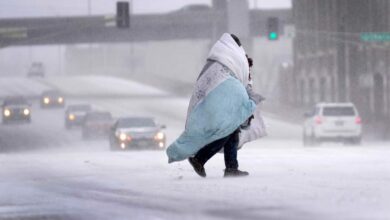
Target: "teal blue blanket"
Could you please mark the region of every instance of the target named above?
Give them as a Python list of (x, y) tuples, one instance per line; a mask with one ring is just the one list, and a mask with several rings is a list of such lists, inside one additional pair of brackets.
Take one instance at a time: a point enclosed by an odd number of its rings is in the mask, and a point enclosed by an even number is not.
[(249, 97), (242, 83), (234, 77), (229, 77), (211, 91), (199, 104), (194, 107), (187, 117), (187, 122), (185, 131), (181, 134), (179, 138), (168, 147), (166, 151), (169, 159), (169, 163), (183, 160), (195, 154), (206, 145), (214, 141), (227, 136), (237, 129), (240, 125), (252, 115), (256, 107), (256, 105)]

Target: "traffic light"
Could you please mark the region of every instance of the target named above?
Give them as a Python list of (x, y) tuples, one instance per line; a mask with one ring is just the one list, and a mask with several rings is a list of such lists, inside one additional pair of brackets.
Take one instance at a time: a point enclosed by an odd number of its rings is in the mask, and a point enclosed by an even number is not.
[(275, 17), (269, 17), (267, 21), (267, 35), (268, 39), (272, 41), (277, 40), (278, 40), (279, 36), (279, 18)]
[(129, 6), (129, 2), (120, 1), (122, 2), (117, 2), (116, 9), (117, 9), (116, 20), (116, 26), (119, 28), (129, 28), (130, 26), (130, 21)]

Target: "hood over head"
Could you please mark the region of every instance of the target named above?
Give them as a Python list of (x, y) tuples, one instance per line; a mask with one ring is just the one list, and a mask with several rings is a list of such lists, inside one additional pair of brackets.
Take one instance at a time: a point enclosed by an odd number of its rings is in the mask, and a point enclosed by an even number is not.
[(235, 75), (235, 76), (245, 87), (248, 85), (249, 77), (249, 64), (246, 55), (245, 51), (242, 46), (238, 45), (230, 34), (224, 33), (218, 41), (214, 45), (210, 51), (208, 58), (209, 59), (217, 61), (229, 68)]

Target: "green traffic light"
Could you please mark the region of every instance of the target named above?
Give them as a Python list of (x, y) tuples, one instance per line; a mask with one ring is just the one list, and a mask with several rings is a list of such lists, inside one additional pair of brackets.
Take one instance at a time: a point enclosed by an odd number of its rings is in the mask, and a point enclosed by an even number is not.
[(278, 38), (278, 34), (275, 32), (270, 32), (269, 35), (269, 39), (272, 40), (276, 40)]

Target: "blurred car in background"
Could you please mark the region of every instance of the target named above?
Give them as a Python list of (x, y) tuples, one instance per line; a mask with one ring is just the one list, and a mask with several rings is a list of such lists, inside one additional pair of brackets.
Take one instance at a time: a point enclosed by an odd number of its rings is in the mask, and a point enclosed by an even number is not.
[(5, 99), (2, 105), (2, 116), (3, 114), (2, 120), (3, 124), (6, 124), (14, 122), (30, 123), (31, 121), (31, 106), (28, 102), (24, 97), (18, 97), (9, 97)]
[(124, 118), (119, 118), (112, 127), (109, 134), (110, 146), (110, 150), (140, 149), (164, 149), (166, 144), (166, 135), (160, 130), (165, 129), (165, 126), (158, 126), (155, 122), (153, 118), (147, 117), (126, 117)]
[(173, 12), (176, 13), (183, 13), (200, 12), (204, 12), (211, 11), (212, 9), (209, 5), (205, 4), (193, 4), (185, 6)]
[(61, 92), (57, 90), (46, 90), (48, 91), (44, 91), (41, 96), (40, 101), (41, 108), (61, 108), (65, 106), (65, 99), (63, 94), (61, 94)]
[(305, 114), (306, 117), (303, 128), (303, 142), (305, 146), (315, 145), (325, 141), (342, 142), (360, 145), (362, 136), (362, 121), (356, 108), (353, 103), (319, 103), (311, 111)]
[(106, 111), (89, 111), (85, 116), (84, 121), (82, 127), (82, 135), (83, 139), (97, 138), (102, 137), (108, 137), (110, 128), (111, 127), (113, 123), (113, 119), (111, 113)]
[(65, 126), (68, 130), (69, 129), (76, 126), (80, 126), (83, 124), (84, 120), (85, 117), (88, 112), (92, 111), (92, 109), (91, 105), (85, 104), (79, 104), (75, 105), (71, 105), (67, 106), (67, 108), (65, 112)]
[(27, 75), (29, 77), (43, 77), (41, 78), (45, 77), (45, 69), (43, 63), (39, 62), (33, 62), (30, 67)]

